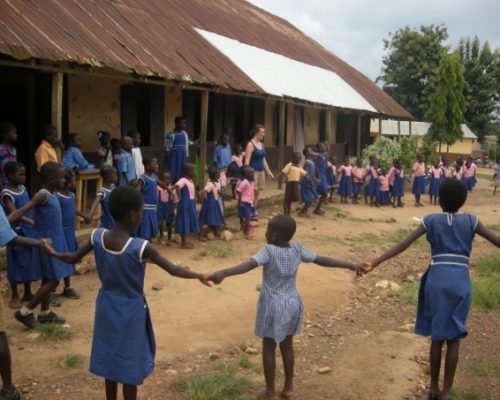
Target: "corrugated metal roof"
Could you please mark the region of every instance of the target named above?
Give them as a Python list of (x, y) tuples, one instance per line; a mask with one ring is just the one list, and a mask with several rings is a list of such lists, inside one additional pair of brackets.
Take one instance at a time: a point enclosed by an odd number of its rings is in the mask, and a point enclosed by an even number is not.
[(334, 72), (363, 97), (377, 112), (399, 118), (411, 118), (410, 114), (365, 76), (344, 62), (286, 21), (242, 0), (43, 0), (2, 0), (0, 4), (0, 52), (20, 60), (35, 58), (57, 61), (68, 61), (143, 75), (225, 87), (244, 92), (266, 93), (263, 89), (196, 32), (195, 28), (218, 34), (261, 49)]
[[(410, 133), (410, 122), (411, 124), (411, 134), (414, 135), (421, 136), (425, 135), (428, 131), (431, 125), (432, 124), (428, 122), (416, 121), (407, 122), (409, 121), (401, 121), (400, 126), (401, 136), (408, 136)], [(382, 120), (382, 134), (388, 136), (398, 136), (398, 120)], [(464, 137), (470, 139), (477, 139), (477, 137), (470, 129), (466, 124), (462, 124), (461, 127)], [(371, 119), (371, 132), (375, 132), (378, 133), (379, 131), (378, 119)]]

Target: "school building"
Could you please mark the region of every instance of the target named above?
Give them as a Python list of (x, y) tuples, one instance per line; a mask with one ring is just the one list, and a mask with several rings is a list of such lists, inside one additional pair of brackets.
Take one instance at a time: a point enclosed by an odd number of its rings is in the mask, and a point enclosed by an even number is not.
[[(381, 131), (383, 136), (391, 138), (395, 138), (412, 135), (418, 136), (418, 145), (422, 143), (423, 137), (429, 130), (431, 123), (418, 121), (408, 121), (386, 120), (372, 119), (370, 129), (370, 134), (373, 139), (379, 136)], [(446, 155), (450, 161), (456, 160), (459, 156), (466, 157), (473, 155), (477, 142), (477, 137), (466, 124), (462, 124), (461, 127), (463, 134), (463, 138), (459, 140), (449, 147), (445, 144), (441, 144), (441, 150), (437, 144), (436, 152), (442, 155)]]
[(39, 1), (11, 0), (0, 3), (0, 120), (9, 120), (17, 124), (19, 135), (18, 151), (20, 160), (27, 164), (32, 174), (34, 170), (32, 155), (42, 138), (42, 128), (49, 124), (56, 126), (60, 134), (76, 132), (84, 137), (84, 150), (91, 157), (98, 147), (96, 132), (104, 129), (116, 137), (136, 129), (143, 134), (143, 152), (163, 155), (165, 132), (173, 128), (176, 115), (186, 116), (190, 137), (200, 139), (199, 153), (202, 160), (211, 158), (211, 148), (225, 127), (231, 128), (235, 142), (246, 143), (249, 131), (256, 122), (266, 126), (265, 143), (270, 167), (275, 170), (284, 164), (292, 150), (326, 140), (336, 156), (359, 154), (364, 146), (371, 142), (370, 123), (372, 118), (411, 120), (411, 115), (365, 76), (286, 21), (242, 0), (117, 0)]

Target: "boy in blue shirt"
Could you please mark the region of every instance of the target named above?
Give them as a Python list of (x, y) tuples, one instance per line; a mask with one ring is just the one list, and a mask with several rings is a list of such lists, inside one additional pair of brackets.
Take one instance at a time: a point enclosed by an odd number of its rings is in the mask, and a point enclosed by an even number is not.
[(80, 149), (82, 144), (82, 140), (79, 134), (73, 133), (68, 135), (67, 142), (67, 147), (63, 155), (62, 162), (64, 167), (68, 169), (76, 169), (82, 171), (86, 171), (94, 169), (94, 165), (88, 162), (84, 157)]
[(132, 153), (133, 145), (133, 139), (129, 136), (124, 136), (122, 140), (122, 148), (120, 154), (118, 165), (119, 179), (119, 185), (122, 186), (126, 185), (137, 179), (135, 164)]
[(213, 159), (214, 166), (220, 170), (225, 172), (227, 168), (231, 162), (232, 154), (231, 147), (229, 143), (230, 138), (228, 133), (226, 131), (220, 138), (219, 142), (215, 148), (214, 152)]

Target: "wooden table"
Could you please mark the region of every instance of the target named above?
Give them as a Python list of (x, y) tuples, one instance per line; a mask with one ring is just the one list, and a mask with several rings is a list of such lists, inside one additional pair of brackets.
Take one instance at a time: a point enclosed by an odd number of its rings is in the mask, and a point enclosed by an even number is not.
[[(80, 171), (77, 177), (76, 198), (76, 207), (78, 211), (85, 213), (87, 210), (87, 198), (88, 196), (87, 183), (94, 180), (96, 181), (97, 189), (99, 189), (102, 185), (102, 179), (100, 175), (100, 171), (97, 169), (87, 171)], [(81, 222), (79, 218), (77, 218), (77, 224), (76, 229), (79, 230), (80, 228)]]

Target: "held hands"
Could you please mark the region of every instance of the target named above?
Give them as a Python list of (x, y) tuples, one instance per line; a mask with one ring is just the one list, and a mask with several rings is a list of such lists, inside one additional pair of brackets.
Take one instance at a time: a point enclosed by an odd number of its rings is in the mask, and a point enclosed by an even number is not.
[(362, 268), (363, 272), (361, 273), (365, 274), (371, 272), (375, 267), (375, 266), (372, 261), (365, 261), (364, 263), (363, 261)]
[(199, 278), (198, 278), (201, 283), (206, 286), (211, 287), (213, 287), (212, 286), (211, 282), (210, 284), (211, 276), (210, 274), (201, 274)]
[(40, 247), (43, 253), (52, 256), (57, 253), (54, 251), (52, 240), (47, 238), (42, 238), (40, 241)]

